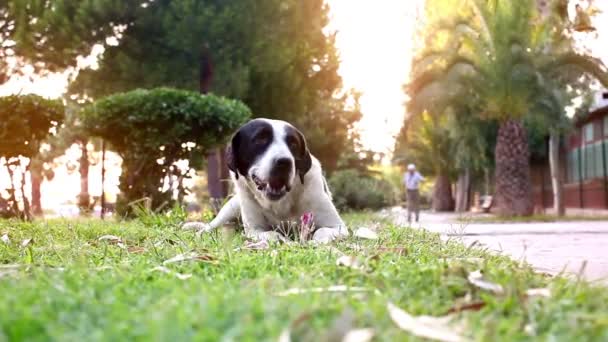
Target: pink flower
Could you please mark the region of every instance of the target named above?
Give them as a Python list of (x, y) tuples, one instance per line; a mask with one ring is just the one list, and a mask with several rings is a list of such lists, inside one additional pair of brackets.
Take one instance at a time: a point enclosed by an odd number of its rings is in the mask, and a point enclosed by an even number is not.
[(313, 222), (313, 213), (311, 212), (305, 212), (301, 217), (301, 222), (302, 226), (311, 226)]

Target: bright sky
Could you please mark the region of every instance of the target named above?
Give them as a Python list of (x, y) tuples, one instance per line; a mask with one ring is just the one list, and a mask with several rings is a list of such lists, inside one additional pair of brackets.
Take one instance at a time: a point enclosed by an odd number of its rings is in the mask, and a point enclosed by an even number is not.
[(394, 139), (403, 122), (405, 96), (402, 89), (408, 75), (413, 47), (413, 32), (415, 23), (417, 3), (421, 0), (408, 1), (396, 0), (329, 0), (331, 21), (329, 29), (337, 31), (336, 43), (341, 59), (339, 72), (343, 79), (345, 88), (354, 88), (362, 93), (361, 105), (364, 116), (358, 126), (364, 146), (379, 152), (387, 152), (393, 149)]

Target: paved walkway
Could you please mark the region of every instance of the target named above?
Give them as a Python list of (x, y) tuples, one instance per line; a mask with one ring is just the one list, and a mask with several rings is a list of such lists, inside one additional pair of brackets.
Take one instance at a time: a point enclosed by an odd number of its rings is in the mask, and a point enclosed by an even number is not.
[[(517, 260), (525, 260), (538, 270), (552, 274), (556, 274), (564, 271), (571, 274), (582, 273), (587, 280), (608, 283), (608, 221), (553, 222), (549, 223), (463, 223), (459, 218), (466, 220), (466, 216), (455, 214), (421, 213), (420, 222), (412, 226), (439, 233), (445, 238), (459, 238), (467, 245), (477, 241), (491, 250), (506, 254)], [(405, 211), (400, 208), (393, 208), (391, 214), (399, 224), (407, 224)]]

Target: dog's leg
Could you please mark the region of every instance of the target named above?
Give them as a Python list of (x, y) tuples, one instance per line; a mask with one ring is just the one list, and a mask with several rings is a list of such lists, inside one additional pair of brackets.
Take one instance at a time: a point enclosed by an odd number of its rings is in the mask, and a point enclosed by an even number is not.
[(344, 226), (340, 226), (336, 227), (331, 228), (327, 227), (323, 227), (316, 230), (313, 235), (312, 240), (313, 242), (322, 244), (329, 243), (335, 240), (343, 238), (348, 236), (348, 229)]
[(245, 228), (245, 233), (246, 237), (258, 241), (263, 240), (271, 242), (286, 241), (286, 238), (278, 232), (270, 230), (266, 231), (255, 229), (249, 229)]
[(182, 227), (182, 229), (187, 230), (195, 230), (201, 232), (206, 232), (211, 231), (221, 226), (230, 220), (237, 218), (240, 210), (240, 205), (239, 201), (238, 196), (233, 196), (222, 208), (219, 212), (217, 216), (209, 223), (199, 222), (191, 222), (185, 223)]
[(334, 240), (343, 238), (349, 235), (348, 229), (340, 217), (329, 196), (325, 193), (318, 200), (312, 203), (312, 211), (314, 215), (314, 220), (315, 226), (320, 227), (313, 233), (312, 240), (316, 243), (328, 243)]

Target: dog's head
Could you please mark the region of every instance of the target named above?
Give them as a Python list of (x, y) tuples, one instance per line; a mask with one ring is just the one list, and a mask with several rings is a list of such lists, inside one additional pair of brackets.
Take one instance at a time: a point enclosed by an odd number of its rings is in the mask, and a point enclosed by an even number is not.
[(227, 161), (229, 169), (235, 174), (236, 178), (242, 176), (254, 185), (257, 190), (270, 200), (275, 201), (279, 200), (289, 192), (296, 181), (304, 183), (304, 176), (312, 166), (312, 159), (303, 134), (290, 124), (284, 121), (264, 119), (254, 119), (241, 127), (233, 137), (227, 153)]

